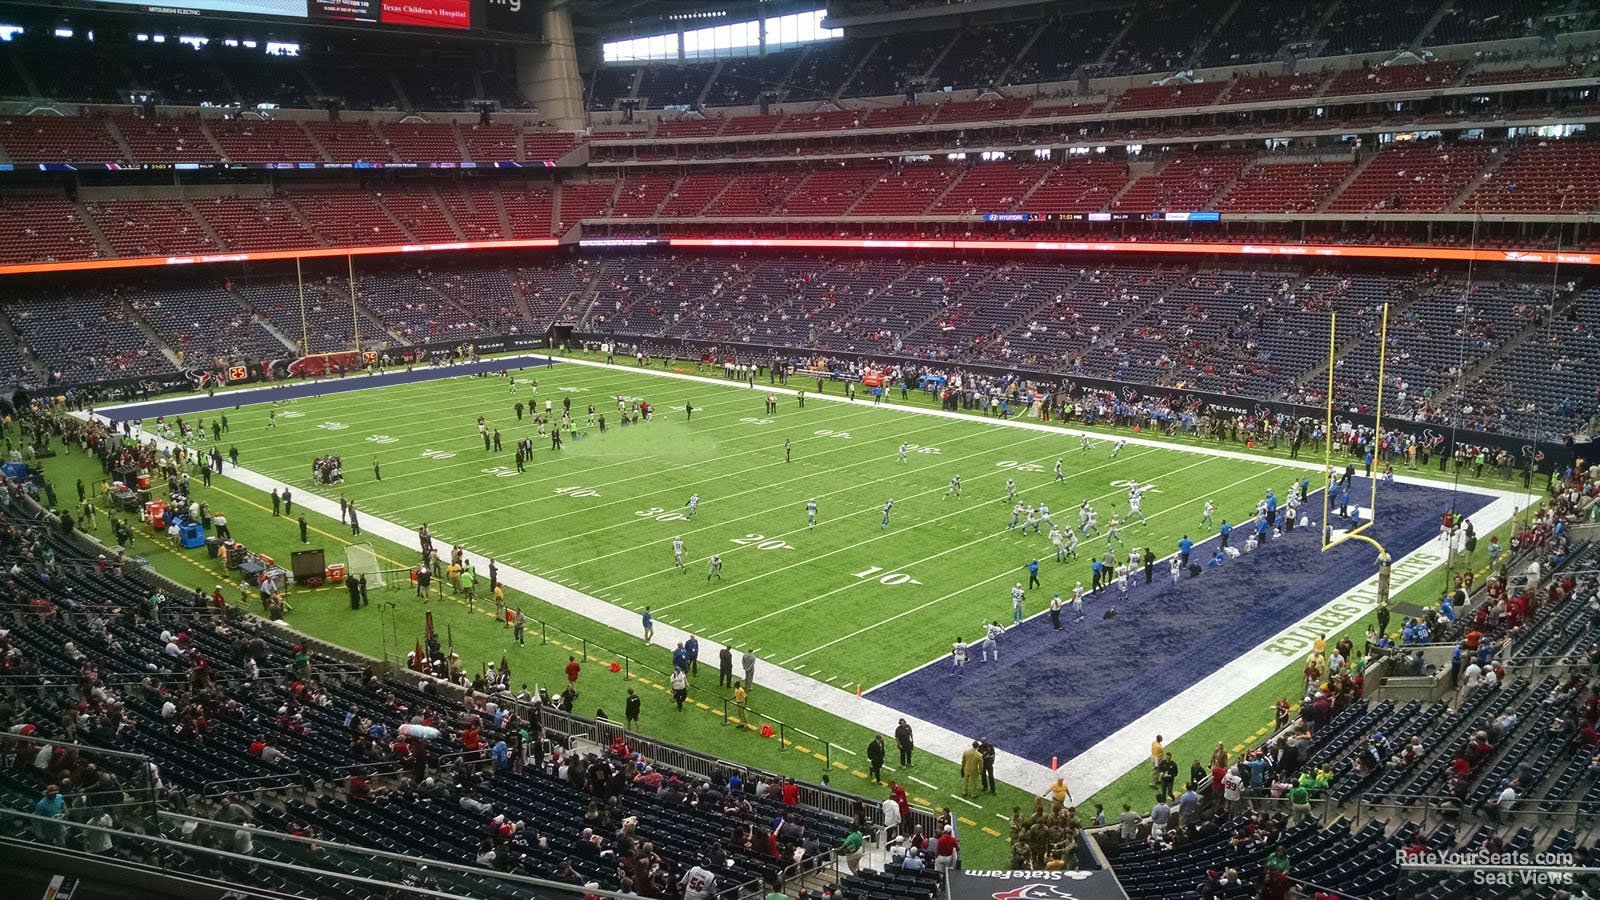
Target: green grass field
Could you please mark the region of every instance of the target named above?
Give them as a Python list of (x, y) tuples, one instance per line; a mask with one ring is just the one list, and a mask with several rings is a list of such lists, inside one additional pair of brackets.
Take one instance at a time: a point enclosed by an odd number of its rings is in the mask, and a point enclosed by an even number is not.
[[(631, 609), (652, 607), (658, 619), (831, 683), (876, 685), (947, 652), (952, 638), (989, 619), (1010, 619), (1010, 589), (1030, 558), (1042, 560), (1044, 589), (1029, 596), (1029, 615), (1087, 575), (1087, 562), (1058, 567), (1046, 536), (1010, 531), (1006, 479), (1014, 479), (1023, 502), (1049, 504), (1058, 523), (1076, 522), (1076, 507), (1085, 498), (1098, 507), (1102, 531), (1114, 513), (1127, 514), (1125, 479), (1145, 482), (1148, 525), (1124, 524), (1126, 547), (1150, 545), (1165, 556), (1186, 530), (1196, 529), (1207, 497), (1223, 509), (1247, 508), (1271, 486), (1283, 492), (1298, 475), (1277, 466), (1130, 445), (1114, 460), (1108, 440), (1085, 452), (1069, 437), (917, 415), (859, 400), (854, 406), (781, 397), (777, 414), (763, 413), (765, 393), (738, 386), (716, 387), (625, 372), (568, 366), (542, 373), (539, 398), (571, 399), (578, 420), (590, 402), (613, 423), (553, 451), (542, 441), (526, 474), (513, 469), (514, 440), (534, 433), (529, 419), (518, 424), (511, 404), (534, 396), (525, 385), (512, 395), (504, 378), (462, 379), (286, 403), (269, 429), (266, 407), (246, 407), (231, 414), (227, 444), (238, 447), (242, 465), (311, 492), (354, 498), (362, 511), (414, 528), (426, 521), (438, 542), (453, 543)], [(659, 411), (653, 422), (615, 427), (617, 394), (646, 397)], [(326, 452), (345, 459), (347, 482), (334, 488), (312, 484), (310, 462)], [(474, 422), (481, 415), (502, 432), (504, 451), (485, 451)], [(678, 535), (686, 544), (686, 568), (674, 566), (670, 543)], [(708, 581), (707, 560), (714, 553), (723, 559), (722, 578)], [(805, 505), (812, 498), (820, 505), (817, 528), (807, 528)], [(964, 480), (960, 498), (944, 496), (955, 474)], [(1067, 481), (1053, 482), (1055, 459), (1065, 459)], [(891, 526), (881, 527), (881, 507), (894, 499)], [(896, 461), (901, 442), (913, 445), (905, 463)], [(697, 493), (701, 504), (692, 517), (684, 504)], [(372, 477), (373, 458), (382, 463), (383, 481)], [(697, 409), (691, 421), (681, 409), (687, 401)]]
[[(533, 430), (526, 418), (519, 429), (511, 404), (532, 397), (525, 382), (512, 395), (504, 378), (464, 378), (296, 401), (278, 406), (278, 426), (268, 429), (266, 405), (227, 410), (232, 428), (220, 446), (237, 445), (242, 465), (295, 485), (295, 491), (356, 498), (364, 512), (412, 526), (427, 521), (441, 545), (453, 541), (630, 608), (651, 604), (662, 620), (759, 651), (761, 656), (842, 687), (878, 684), (945, 653), (955, 630), (1010, 614), (1009, 589), (1027, 558), (1040, 557), (1046, 589), (1068, 589), (1087, 563), (1054, 573), (1045, 538), (1006, 532), (1005, 479), (1016, 478), (1022, 500), (1049, 503), (1059, 520), (1076, 521), (1076, 504), (1087, 497), (1100, 509), (1102, 530), (1114, 507), (1126, 511), (1125, 478), (1155, 484), (1144, 505), (1151, 524), (1126, 529), (1129, 546), (1151, 543), (1161, 555), (1198, 520), (1205, 497), (1235, 509), (1294, 477), (1277, 464), (1199, 457), (1174, 440), (1171, 450), (1129, 446), (1113, 461), (1109, 437), (1086, 454), (1076, 438), (910, 414), (898, 409), (811, 401), (803, 410), (792, 397), (780, 396), (777, 415), (763, 414), (764, 390), (700, 384), (628, 371), (562, 366), (539, 372), (539, 400), (571, 398), (579, 422), (589, 401), (614, 424), (554, 452), (540, 442), (527, 474), (511, 473), (514, 441)], [(459, 598), (431, 607), (468, 663), (508, 657), (517, 682), (553, 683), (568, 655), (589, 651), (580, 711), (619, 710), (629, 686), (646, 693), (644, 733), (734, 759), (882, 797), (865, 778), (862, 751), (872, 732), (792, 699), (756, 690), (750, 719), (783, 724), (786, 746), (727, 725), (712, 671), (692, 683), (690, 709), (676, 714), (660, 688), (669, 653), (532, 597), (512, 596), (532, 618), (529, 647), (519, 649), (482, 604), (470, 612)], [(420, 604), (400, 602), (389, 615), (348, 611), (341, 588), (296, 591), (289, 623), (302, 631), (373, 656), (408, 650), (423, 630)], [(1029, 799), (1011, 787), (970, 807), (959, 802), (956, 766), (920, 752), (909, 782), (919, 805), (956, 807), (971, 865), (1001, 865), (1008, 857), (1000, 817)], [(300, 545), (292, 519), (272, 519), (268, 497), (221, 478), (197, 494), (229, 515), (235, 535), (281, 560)], [(1270, 701), (1297, 690), (1290, 671), (1256, 690), (1173, 745), (1183, 763), (1219, 742), (1244, 744), (1270, 721)], [(202, 551), (178, 551), (141, 539), (133, 551), (179, 582), (209, 587), (221, 573)], [(1136, 770), (1087, 801), (1148, 807), (1145, 773)], [(647, 397), (659, 410), (656, 422), (620, 429), (614, 425), (617, 394)], [(311, 514), (312, 542), (336, 561), (351, 538), (339, 521)], [(64, 498), (73, 480), (97, 481), (99, 468), (79, 455), (46, 463)], [(348, 483), (335, 489), (311, 485), (311, 458), (331, 451), (345, 457)], [(485, 452), (476, 431), (478, 414), (503, 431), (504, 452)], [(412, 566), (415, 552), (370, 538), (386, 565)], [(673, 568), (669, 541), (683, 535), (691, 564), (686, 574)], [(715, 551), (725, 557), (724, 580), (707, 584), (703, 560)], [(818, 528), (806, 529), (804, 503), (814, 497), (821, 507)], [(695, 491), (703, 500), (693, 520), (676, 518)], [(950, 476), (963, 475), (964, 497), (944, 499)], [(1058, 455), (1066, 460), (1067, 485), (1054, 484), (1051, 469)], [(896, 499), (891, 528), (879, 528), (881, 504)], [(624, 660), (630, 679), (603, 671), (610, 660)], [(1033, 591), (1027, 612), (1041, 610), (1049, 593)], [(905, 465), (895, 460), (901, 441), (915, 445)], [(383, 482), (371, 478), (374, 458), (383, 462)], [(691, 423), (680, 410), (686, 399), (697, 408)], [(793, 444), (793, 462), (782, 459), (785, 439)]]

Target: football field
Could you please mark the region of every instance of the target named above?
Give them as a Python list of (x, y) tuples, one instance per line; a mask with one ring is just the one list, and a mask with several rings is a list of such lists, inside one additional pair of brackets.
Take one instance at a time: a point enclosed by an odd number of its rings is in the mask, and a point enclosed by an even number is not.
[[(1186, 532), (1200, 539), (1202, 507), (1210, 499), (1221, 517), (1249, 512), (1270, 487), (1283, 496), (1302, 471), (1271, 464), (1131, 444), (1114, 454), (1115, 440), (1097, 437), (1086, 450), (1077, 436), (1017, 429), (977, 419), (951, 421), (861, 400), (849, 405), (777, 395), (777, 412), (767, 413), (765, 385), (709, 385), (620, 370), (561, 365), (506, 377), (457, 378), (228, 410), (231, 430), (222, 443), (238, 447), (241, 465), (305, 491), (355, 500), (361, 512), (413, 528), (427, 522), (438, 546), (454, 544), (629, 609), (651, 608), (657, 619), (835, 686), (872, 688), (949, 653), (954, 640), (976, 641), (983, 622), (1012, 623), (1011, 586), (1027, 582), (1026, 563), (1039, 559), (1041, 587), (1027, 591), (1025, 615), (1042, 612), (1055, 590), (1068, 597), (1076, 580), (1089, 581), (1089, 558), (1106, 550), (1104, 536), (1084, 537), (1078, 562), (1057, 563), (1046, 532), (1010, 528), (1009, 478), (1025, 505), (1047, 505), (1055, 522), (1074, 527), (1085, 499), (1097, 509), (1101, 536), (1113, 515), (1128, 518), (1128, 479), (1143, 484), (1145, 523), (1123, 523), (1118, 556), (1148, 545), (1164, 558)], [(548, 401), (558, 415), (567, 400), (581, 435), (557, 451), (513, 405)], [(343, 485), (314, 484), (311, 461), (328, 453), (343, 457), (346, 477)], [(646, 399), (655, 409), (653, 421), (617, 425), (618, 397)], [(514, 467), (515, 442), (532, 436), (536, 450), (524, 473)], [(485, 450), (477, 417), (501, 434), (501, 451)], [(586, 425), (589, 404), (606, 419), (606, 431)], [(673, 538), (685, 542), (685, 566), (674, 565)], [(819, 508), (815, 527), (808, 527), (806, 506), (813, 499)], [(722, 557), (720, 578), (708, 572), (713, 554)], [(882, 507), (894, 501), (886, 527)], [(1060, 458), (1066, 477), (1053, 477)], [(960, 496), (949, 486), (960, 475)]]

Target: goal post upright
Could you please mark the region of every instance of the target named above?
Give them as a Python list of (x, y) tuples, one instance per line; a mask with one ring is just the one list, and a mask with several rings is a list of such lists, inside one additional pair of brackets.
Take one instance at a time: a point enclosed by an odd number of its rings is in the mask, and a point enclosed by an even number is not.
[(1321, 543), (1323, 552), (1332, 546), (1330, 521), (1331, 507), (1332, 460), (1334, 441), (1334, 401), (1337, 312), (1330, 309), (1328, 320), (1328, 350), (1325, 398), (1324, 466), (1323, 513), (1321, 521)]
[[(1382, 440), (1383, 406), (1384, 402), (1387, 347), (1387, 333), (1389, 310), (1389, 304), (1386, 300), (1382, 306), (1379, 333), (1378, 380), (1374, 422), (1374, 463), (1378, 463)], [(1375, 518), (1377, 488), (1380, 478), (1370, 477), (1371, 499), (1369, 508), (1372, 512), (1369, 521)]]
[[(1322, 548), (1324, 552), (1347, 540), (1354, 539), (1371, 545), (1377, 550), (1380, 569), (1386, 568), (1390, 558), (1382, 544), (1366, 533), (1375, 520), (1379, 477), (1369, 477), (1370, 484), (1369, 516), (1336, 539), (1332, 535), (1331, 523), (1333, 467), (1335, 383), (1335, 369), (1337, 349), (1337, 312), (1330, 309), (1325, 407), (1326, 442), (1324, 458), (1325, 478), (1321, 532)], [(1382, 437), (1383, 396), (1385, 388), (1389, 303), (1385, 301), (1380, 311), (1377, 390), (1378, 394), (1375, 404), (1372, 453), (1375, 465), (1378, 461)]]

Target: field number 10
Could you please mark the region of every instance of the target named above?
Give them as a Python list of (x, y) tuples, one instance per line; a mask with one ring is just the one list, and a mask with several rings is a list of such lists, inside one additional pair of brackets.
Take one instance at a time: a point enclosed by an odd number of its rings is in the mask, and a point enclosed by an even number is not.
[[(921, 584), (921, 582), (904, 573), (896, 572), (891, 572), (876, 578), (879, 583), (890, 586), (896, 586), (906, 584)], [(875, 566), (854, 574), (855, 578), (862, 579), (873, 578), (885, 570)]]

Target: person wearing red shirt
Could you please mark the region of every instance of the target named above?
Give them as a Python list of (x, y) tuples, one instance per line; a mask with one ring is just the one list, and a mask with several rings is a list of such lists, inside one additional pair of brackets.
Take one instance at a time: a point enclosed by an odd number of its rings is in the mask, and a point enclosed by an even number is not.
[(781, 790), (781, 796), (782, 802), (786, 805), (793, 806), (798, 803), (798, 787), (793, 779), (787, 779), (784, 783)]
[(910, 799), (906, 795), (906, 789), (894, 781), (890, 781), (890, 797), (897, 806), (901, 807), (901, 822), (907, 822), (910, 818)]
[(1593, 723), (1585, 723), (1577, 736), (1577, 740), (1580, 745), (1591, 749), (1600, 743), (1600, 731), (1598, 731)]
[(475, 751), (480, 750), (482, 746), (480, 736), (480, 732), (476, 726), (468, 726), (461, 731), (461, 743), (464, 751)]
[(946, 826), (943, 832), (938, 839), (936, 846), (935, 870), (941, 872), (946, 872), (956, 865), (959, 848), (959, 841), (954, 837), (951, 826)]
[(570, 686), (575, 686), (580, 674), (581, 667), (574, 657), (569, 656), (569, 661), (565, 668), (565, 673)]

